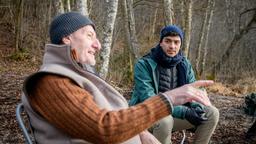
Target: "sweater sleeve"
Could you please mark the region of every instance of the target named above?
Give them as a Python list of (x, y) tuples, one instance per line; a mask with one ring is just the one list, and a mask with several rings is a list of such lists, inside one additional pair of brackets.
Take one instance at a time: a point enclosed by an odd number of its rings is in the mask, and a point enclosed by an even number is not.
[(40, 77), (34, 85), (32, 91), (28, 92), (30, 102), (33, 108), (47, 120), (52, 124), (60, 129), (72, 137), (82, 139), (94, 143), (118, 143), (127, 140), (148, 128), (156, 121), (170, 114), (170, 104), (167, 98), (161, 95), (153, 97), (138, 105), (116, 111), (109, 111), (105, 109), (100, 109), (94, 101), (90, 93), (76, 85), (71, 79), (55, 75), (46, 75), (41, 77)]

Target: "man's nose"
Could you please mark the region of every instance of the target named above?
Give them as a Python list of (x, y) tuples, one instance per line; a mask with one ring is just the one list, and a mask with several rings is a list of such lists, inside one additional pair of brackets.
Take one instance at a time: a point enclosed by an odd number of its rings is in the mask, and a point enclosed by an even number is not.
[(169, 48), (173, 48), (171, 49), (175, 48), (175, 46), (174, 42), (170, 42), (169, 47)]
[(101, 44), (97, 38), (93, 43), (93, 48), (94, 48), (99, 51), (101, 48)]

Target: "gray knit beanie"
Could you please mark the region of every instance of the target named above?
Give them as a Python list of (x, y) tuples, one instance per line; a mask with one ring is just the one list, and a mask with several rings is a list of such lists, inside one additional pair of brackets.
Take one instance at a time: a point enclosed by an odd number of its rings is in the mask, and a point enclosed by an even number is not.
[(52, 22), (51, 22), (49, 31), (50, 35), (51, 43), (56, 44), (60, 44), (63, 37), (67, 36), (76, 31), (82, 27), (88, 25), (92, 25), (94, 29), (95, 28), (94, 23), (87, 17), (78, 12), (69, 12), (65, 13), (55, 17)]

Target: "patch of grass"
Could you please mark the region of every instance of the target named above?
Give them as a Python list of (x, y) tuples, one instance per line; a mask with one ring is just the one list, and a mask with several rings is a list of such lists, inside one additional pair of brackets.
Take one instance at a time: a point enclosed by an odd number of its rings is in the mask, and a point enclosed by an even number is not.
[(207, 76), (206, 74), (206, 79), (209, 80), (215, 80), (215, 78), (216, 78), (214, 74), (208, 74)]
[(230, 86), (223, 84), (224, 83), (215, 82), (214, 85), (207, 87), (207, 90), (210, 92), (219, 94), (227, 96), (239, 96), (240, 94), (232, 90)]
[(215, 84), (211, 86), (207, 87), (208, 91), (214, 93), (216, 93), (227, 96), (245, 96), (247, 94), (254, 92), (256, 92), (256, 83), (255, 78), (251, 77), (249, 78), (247, 78), (239, 80), (234, 84), (230, 84), (225, 83), (215, 82)]
[(9, 56), (8, 57), (9, 59), (17, 61), (23, 61), (29, 59), (31, 57), (29, 51), (28, 51), (24, 49), (23, 50), (16, 52), (13, 53)]

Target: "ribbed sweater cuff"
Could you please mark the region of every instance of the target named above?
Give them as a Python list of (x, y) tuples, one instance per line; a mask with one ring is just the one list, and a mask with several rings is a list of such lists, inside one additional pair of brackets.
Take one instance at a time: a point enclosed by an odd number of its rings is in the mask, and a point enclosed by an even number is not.
[(167, 105), (169, 107), (171, 115), (173, 113), (173, 109), (174, 109), (172, 100), (165, 94), (164, 93), (160, 93), (158, 94)]

